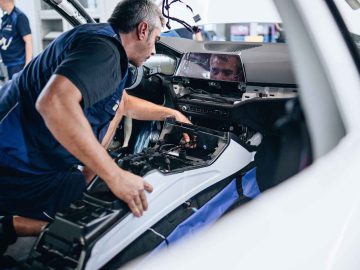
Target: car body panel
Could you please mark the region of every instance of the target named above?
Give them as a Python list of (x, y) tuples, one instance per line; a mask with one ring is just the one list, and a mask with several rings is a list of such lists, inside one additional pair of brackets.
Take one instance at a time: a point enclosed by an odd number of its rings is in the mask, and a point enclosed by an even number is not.
[[(283, 18), (288, 20), (290, 49), (293, 57), (297, 76), (303, 90), (300, 96), (303, 103), (314, 145), (314, 156), (319, 157), (331, 150), (345, 133), (345, 129), (350, 129), (358, 126), (358, 120), (351, 116), (359, 114), (360, 87), (358, 74), (353, 60), (339, 30), (336, 25), (325, 2), (316, 3), (315, 8), (306, 1), (300, 4), (296, 1), (278, 1), (279, 7), (284, 14)], [(320, 15), (323, 20), (316, 20)], [(307, 22), (314, 22), (318, 22), (311, 25)], [(325, 34), (323, 30), (325, 26), (327, 30)], [(299, 18), (294, 22), (292, 18)]]
[[(158, 257), (146, 262), (139, 262), (143, 269), (193, 269), (197, 268), (208, 269), (326, 269), (358, 269), (360, 262), (357, 252), (360, 244), (354, 239), (359, 239), (360, 213), (360, 199), (358, 195), (360, 183), (354, 175), (354, 167), (358, 167), (360, 150), (359, 135), (345, 138), (333, 151), (306, 170), (298, 175), (262, 195), (255, 200), (231, 213), (208, 230), (200, 233), (192, 239), (187, 239), (174, 248), (166, 250)], [(136, 264), (131, 265), (126, 269), (136, 269), (140, 265)], [(339, 161), (339, 157), (349, 157)]]

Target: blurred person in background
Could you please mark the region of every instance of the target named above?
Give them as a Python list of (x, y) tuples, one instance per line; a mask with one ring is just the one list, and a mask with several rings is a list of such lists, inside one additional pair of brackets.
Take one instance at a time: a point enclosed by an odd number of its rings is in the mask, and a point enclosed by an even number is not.
[(7, 68), (9, 80), (14, 74), (22, 70), (30, 61), (32, 57), (32, 36), (28, 18), (21, 10), (16, 7), (13, 0), (0, 0), (0, 7), (4, 13), (1, 19), (0, 42), (0, 49), (2, 60)]

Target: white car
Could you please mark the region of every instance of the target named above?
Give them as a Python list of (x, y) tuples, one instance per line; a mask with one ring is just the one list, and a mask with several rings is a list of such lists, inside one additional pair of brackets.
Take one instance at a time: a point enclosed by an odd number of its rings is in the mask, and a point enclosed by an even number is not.
[[(211, 161), (200, 169), (183, 170), (183, 191), (171, 197), (151, 195), (149, 202), (157, 205), (155, 211), (149, 210), (139, 222), (133, 221), (133, 217), (124, 215), (126, 208), (88, 218), (93, 213), (91, 209), (85, 215), (81, 226), (90, 227), (88, 236), (74, 225), (79, 216), (61, 213), (38, 240), (27, 263), (32, 266), (46, 266), (48, 256), (59, 259), (54, 265), (60, 265), (62, 258), (74, 268), (82, 269), (115, 268), (117, 253), (124, 251), (130, 243), (152, 227), (148, 220), (154, 223), (170, 213), (163, 209), (172, 210), (188, 200), (186, 177), (222, 172), (217, 182), (254, 162), (257, 168), (257, 181), (261, 194), (244, 205), (232, 210), (219, 221), (200, 233), (168, 247), (162, 254), (140, 259), (125, 267), (131, 269), (220, 269), (359, 269), (360, 260), (356, 252), (360, 245), (360, 198), (357, 194), (360, 186), (357, 168), (360, 161), (360, 75), (359, 41), (360, 29), (360, 2), (356, 0), (317, 1), (291, 0), (273, 0), (286, 30), (287, 44), (256, 43), (219, 41), (197, 41), (165, 37), (157, 45), (157, 55), (141, 69), (133, 70), (136, 84), (128, 91), (145, 98), (154, 99), (141, 92), (143, 85), (160, 92), (160, 102), (178, 109), (191, 118), (197, 132), (218, 136), (220, 142), (234, 137), (222, 134), (232, 132), (243, 147), (236, 151), (236, 159), (228, 158), (227, 148), (212, 152)], [(242, 22), (241, 11), (247, 1), (222, 1), (220, 13), (218, 1), (190, 1), (193, 8), (201, 8), (202, 23), (236, 22), (236, 15)], [(154, 188), (171, 188), (171, 177), (165, 177), (169, 171), (178, 173), (178, 167), (172, 168), (170, 162), (166, 166), (151, 167), (153, 174), (136, 164), (129, 169), (154, 181)], [(211, 66), (219, 55), (229, 60), (233, 55), (239, 72), (234, 78), (218, 78), (216, 73), (229, 71)], [(62, 226), (68, 226), (72, 238), (81, 231), (79, 239), (73, 242), (77, 253), (64, 256), (62, 248), (57, 249), (55, 240), (48, 246), (46, 238), (63, 239), (70, 237)], [(135, 136), (136, 142), (129, 142), (140, 152), (150, 142), (141, 140), (141, 136), (156, 139), (162, 126), (154, 123), (149, 132)], [(91, 18), (78, 8), (69, 21), (73, 23), (91, 22)], [(72, 1), (48, 1), (63, 10), (63, 16), (73, 12)], [(259, 9), (273, 7), (270, 1), (257, 1)], [(112, 153), (120, 166), (129, 161), (117, 156), (117, 151)], [(170, 148), (171, 155), (181, 158), (179, 148)], [(176, 11), (176, 6), (170, 11), (179, 18), (185, 13)], [(97, 201), (85, 196), (84, 202), (96, 205)], [(209, 144), (197, 142), (206, 151)], [(123, 235), (117, 240), (114, 228)], [(159, 139), (165, 139), (166, 127)], [(214, 168), (220, 159), (222, 168)], [(115, 264), (106, 264), (115, 256)], [(195, 132), (192, 128), (184, 126), (190, 132)]]
[[(360, 183), (359, 179), (360, 147), (359, 119), (360, 107), (360, 62), (359, 53), (360, 15), (360, 1), (333, 1), (273, 0), (284, 23), (293, 65), (299, 87), (299, 97), (306, 119), (312, 147), (314, 160), (311, 166), (279, 185), (265, 192), (250, 203), (237, 209), (207, 230), (181, 243), (175, 248), (170, 248), (162, 254), (145, 263), (138, 262), (126, 269), (136, 269), (139, 265), (145, 269), (360, 269), (360, 258), (357, 253), (360, 246)], [(225, 6), (227, 1), (222, 1)]]

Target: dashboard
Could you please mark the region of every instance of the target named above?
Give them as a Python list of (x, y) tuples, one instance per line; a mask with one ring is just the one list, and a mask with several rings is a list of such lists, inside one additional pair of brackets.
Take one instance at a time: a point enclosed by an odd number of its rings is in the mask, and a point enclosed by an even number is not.
[(290, 99), (297, 98), (298, 90), (291, 66), (289, 53), (286, 45), (280, 44), (221, 42), (199, 42), (187, 39), (162, 37), (156, 47), (157, 54), (144, 63), (144, 77), (142, 90), (134, 91), (137, 96), (153, 101), (156, 95), (160, 95), (164, 105), (177, 109), (189, 118), (193, 124), (224, 132), (232, 132), (239, 136), (243, 136), (248, 130), (252, 130), (249, 136), (255, 132), (266, 133), (269, 126), (274, 123), (275, 119), (285, 111), (285, 103)]

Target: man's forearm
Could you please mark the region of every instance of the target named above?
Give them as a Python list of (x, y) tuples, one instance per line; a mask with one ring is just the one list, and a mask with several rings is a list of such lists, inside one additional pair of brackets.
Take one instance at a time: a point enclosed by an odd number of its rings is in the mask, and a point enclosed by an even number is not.
[(31, 61), (32, 57), (32, 46), (31, 42), (27, 42), (25, 48), (26, 55), (25, 58), (25, 65), (26, 65)]
[(190, 121), (179, 112), (173, 109), (167, 108), (139, 98), (128, 95), (125, 91), (122, 99), (121, 108), (124, 114), (132, 118), (140, 120), (159, 120), (161, 121), (168, 117), (175, 117), (179, 121), (190, 123)]
[(117, 129), (122, 118), (122, 113), (118, 110), (115, 116), (112, 121), (111, 121), (104, 137), (101, 143), (105, 149), (107, 149), (112, 141), (115, 135)]
[(29, 35), (24, 38), (25, 44), (25, 66), (31, 61), (33, 52), (32, 42), (32, 38), (31, 35)]
[[(118, 111), (115, 116), (113, 120), (111, 121), (104, 137), (101, 143), (102, 146), (106, 149), (108, 148), (114, 137), (116, 132), (116, 130), (122, 118), (122, 114)], [(85, 165), (82, 169), (82, 171), (88, 183), (96, 176), (96, 173), (88, 167), (86, 166)]]

